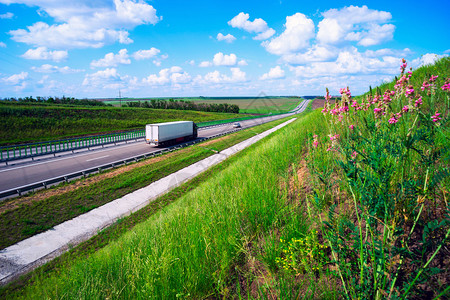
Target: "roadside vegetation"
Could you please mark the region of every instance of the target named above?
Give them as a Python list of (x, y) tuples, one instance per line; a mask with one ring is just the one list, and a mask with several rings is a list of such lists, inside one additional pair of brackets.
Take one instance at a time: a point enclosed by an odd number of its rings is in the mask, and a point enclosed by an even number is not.
[(0, 133), (0, 145), (16, 144), (20, 143), (44, 141), (95, 134), (117, 132), (135, 129), (143, 129), (146, 124), (172, 121), (189, 120), (198, 122), (238, 118), (242, 116), (237, 114), (205, 112), (135, 108), (101, 107), (89, 107), (65, 105), (51, 105), (31, 102), (24, 104), (20, 102), (0, 101), (0, 118), (2, 122), (2, 129)]
[(239, 113), (239, 106), (235, 104), (221, 103), (196, 103), (192, 101), (182, 100), (176, 100), (172, 99), (166, 100), (161, 100), (153, 99), (149, 101), (131, 101), (126, 103), (126, 107), (136, 107), (158, 109), (170, 109), (183, 110), (200, 111), (211, 112), (234, 113)]
[(282, 119), (241, 131), (216, 139), (197, 144), (166, 154), (95, 175), (61, 186), (37, 192), (34, 195), (11, 199), (0, 203), (0, 248), (5, 248), (22, 240), (49, 229), (63, 222), (123, 196), (203, 159), (279, 124), (286, 120)]
[(81, 256), (59, 268), (57, 274), (38, 273), (32, 284), (7, 296), (33, 299), (48, 298), (124, 299), (154, 298), (158, 299), (193, 298), (295, 299), (300, 298), (331, 299), (446, 299), (450, 293), (450, 242), (450, 207), (448, 202), (450, 186), (450, 59), (444, 58), (432, 66), (423, 67), (416, 72), (408, 72), (407, 65), (403, 63), (400, 76), (394, 82), (375, 89), (361, 97), (353, 98), (348, 87), (341, 89), (341, 99), (318, 110), (299, 115), (296, 121), (241, 152), (213, 170), (207, 180), (198, 182), (196, 187), (149, 217), (89, 257)]
[(220, 107), (220, 105), (226, 105), (230, 107), (237, 107), (239, 109), (239, 113), (248, 114), (267, 114), (284, 113), (289, 111), (296, 107), (302, 100), (300, 97), (293, 96), (291, 97), (264, 96), (260, 97), (196, 97), (149, 99), (127, 99), (121, 102), (116, 100), (104, 100), (104, 102), (111, 105), (118, 106), (125, 102), (129, 105), (134, 106), (142, 106), (146, 102), (150, 102), (155, 101), (162, 104), (165, 102), (167, 103), (171, 101), (176, 102), (188, 102), (194, 105), (211, 105), (211, 107)]

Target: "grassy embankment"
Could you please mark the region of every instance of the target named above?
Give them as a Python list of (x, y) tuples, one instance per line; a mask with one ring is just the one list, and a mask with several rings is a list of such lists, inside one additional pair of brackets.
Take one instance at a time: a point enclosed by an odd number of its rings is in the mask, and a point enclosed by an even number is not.
[[(184, 98), (174, 98), (177, 100), (192, 101), (196, 103), (217, 104), (222, 104), (222, 103), (238, 105), (240, 109), (239, 112), (249, 114), (258, 114), (281, 113), (287, 112), (291, 110), (297, 106), (301, 99), (297, 98), (289, 97), (266, 97), (244, 98), (235, 97), (229, 98), (211, 98), (205, 97), (201, 98), (191, 97)], [(116, 106), (120, 105), (118, 101), (105, 101), (105, 103), (111, 104)], [(135, 100), (131, 99), (126, 101), (139, 101), (141, 102), (146, 100)]]
[[(283, 119), (258, 126), (217, 139), (208, 141), (134, 164), (101, 173), (90, 177), (86, 180), (82, 180), (46, 191), (39, 192), (34, 195), (17, 198), (0, 203), (0, 250), (36, 234), (49, 229), (58, 224), (91, 210), (108, 202), (121, 197), (194, 163), (214, 154), (231, 146), (279, 124), (285, 120)], [(40, 194), (49, 194), (49, 197), (41, 197)], [(71, 189), (70, 186), (77, 186), (77, 189)], [(32, 201), (38, 197), (39, 201)]]
[(0, 145), (45, 141), (92, 134), (138, 129), (144, 128), (146, 124), (170, 121), (187, 120), (198, 122), (236, 118), (241, 116), (237, 114), (215, 113), (173, 110), (159, 110), (139, 108), (93, 107), (79, 107), (59, 105), (25, 104), (0, 101), (0, 118), (3, 124), (0, 133)]
[[(323, 115), (317, 110), (305, 116), (227, 161), (221, 171), (210, 175), (209, 179), (92, 256), (74, 261), (70, 266), (62, 267), (57, 275), (39, 279), (20, 293), (26, 298), (60, 297), (77, 298), (211, 298), (240, 296), (244, 298), (349, 298), (368, 299), (443, 298), (449, 294), (449, 242), (450, 224), (448, 198), (450, 184), (449, 91), (440, 89), (448, 83), (449, 58), (437, 63), (445, 65), (442, 73), (424, 70), (402, 79), (392, 93), (371, 96), (354, 101), (344, 89), (343, 101)], [(417, 79), (420, 84), (412, 91), (410, 84), (421, 72), (427, 75)], [(431, 75), (439, 75), (438, 79), (429, 80)], [(419, 88), (426, 79), (424, 91)]]

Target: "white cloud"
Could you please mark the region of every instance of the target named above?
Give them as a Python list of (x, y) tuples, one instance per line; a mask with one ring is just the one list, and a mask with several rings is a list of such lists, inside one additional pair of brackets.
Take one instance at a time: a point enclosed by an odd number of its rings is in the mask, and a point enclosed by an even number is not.
[(4, 42), (0, 42), (0, 48), (6, 48), (7, 47), (5, 43)]
[(36, 72), (43, 73), (61, 73), (66, 74), (82, 72), (85, 70), (79, 69), (73, 69), (67, 66), (61, 67), (53, 65), (47, 64), (43, 64), (42, 66), (38, 67), (32, 67), (31, 69)]
[(254, 21), (249, 21), (249, 14), (241, 12), (227, 23), (234, 28), (242, 29), (250, 33), (258, 33), (258, 35), (253, 39), (258, 40), (262, 40), (270, 38), (275, 32), (272, 28), (269, 28), (267, 24), (263, 19), (259, 18), (254, 19)]
[(220, 72), (216, 70), (212, 72), (208, 73), (204, 76), (203, 77), (199, 76), (196, 77), (195, 82), (201, 84), (208, 84), (212, 83), (216, 84), (233, 83), (243, 82), (247, 81), (246, 77), (246, 73), (242, 71), (238, 68), (230, 68), (231, 74), (231, 76), (228, 76), (220, 73)]
[(209, 67), (213, 65), (211, 62), (207, 61), (202, 61), (199, 65), (199, 67)]
[(374, 58), (368, 57), (358, 51), (355, 47), (351, 47), (351, 48), (341, 51), (335, 61), (329, 62), (314, 62), (306, 66), (290, 67), (291, 71), (295, 72), (296, 76), (303, 77), (328, 76), (347, 74), (387, 74), (392, 75), (398, 73), (398, 67), (400, 63), (400, 57), (384, 56), (381, 58)]
[(16, 92), (17, 92), (21, 91), (27, 87), (28, 76), (28, 72), (20, 72), (22, 73), (12, 75), (8, 77), (2, 78), (2, 81), (8, 85), (13, 87)]
[(6, 12), (8, 13), (2, 14), (0, 15), (0, 19), (12, 19), (14, 16), (14, 14), (10, 12)]
[(283, 55), (282, 58), (283, 61), (288, 63), (294, 65), (308, 64), (312, 62), (328, 61), (336, 58), (338, 54), (338, 50), (333, 48), (320, 46), (315, 44), (314, 46), (310, 48), (304, 53), (296, 53)]
[(127, 52), (127, 49), (122, 49), (116, 54), (112, 53), (112, 52), (105, 55), (105, 57), (99, 60), (95, 60), (90, 63), (91, 67), (109, 67), (116, 66), (119, 64), (128, 64), (132, 63)]
[(232, 53), (228, 55), (225, 55), (221, 52), (215, 54), (213, 60), (213, 64), (217, 66), (232, 66), (236, 65), (237, 61), (237, 57), (236, 55)]
[(238, 62), (238, 66), (246, 66), (249, 64), (243, 59)]
[(330, 9), (322, 14), (324, 18), (318, 25), (317, 41), (322, 44), (339, 44), (348, 41), (353, 41), (358, 42), (358, 45), (365, 46), (373, 46), (392, 39), (395, 26), (391, 24), (384, 24), (391, 20), (392, 16), (389, 12), (374, 10), (370, 9), (366, 6), (359, 7), (357, 6), (351, 6), (340, 9)]
[(435, 63), (438, 60), (444, 57), (448, 57), (449, 55), (446, 54), (440, 55), (432, 53), (428, 53), (424, 55), (423, 55), (419, 58), (415, 59), (410, 63), (411, 67), (416, 68), (427, 65), (431, 65)]
[(122, 0), (114, 0), (114, 6), (104, 1), (90, 1), (86, 0), (76, 1), (43, 1), (19, 0), (17, 1), (9, 1), (9, 3), (20, 3), (32, 6), (37, 5), (50, 16), (62, 24), (57, 24), (49, 25), (43, 22), (38, 22), (24, 29), (13, 30), (9, 32), (13, 40), (38, 46), (44, 46), (54, 48), (81, 48), (92, 47), (96, 48), (101, 47), (106, 44), (117, 42), (124, 44), (128, 44), (133, 42), (129, 37), (129, 33), (127, 30), (143, 24), (155, 24), (161, 19), (156, 14), (156, 10), (150, 5), (142, 1)]
[(276, 79), (280, 79), (285, 77), (285, 72), (280, 66), (276, 66), (276, 67), (270, 69), (268, 73), (263, 74), (260, 78), (260, 80), (267, 80)]
[(156, 48), (153, 47), (147, 50), (141, 50), (137, 51), (134, 53), (133, 54), (134, 59), (139, 60), (148, 59), (153, 57), (159, 54), (160, 52), (160, 50)]
[(54, 50), (56, 51), (50, 51), (45, 47), (39, 47), (35, 49), (30, 49), (21, 56), (27, 59), (40, 60), (52, 60), (56, 62), (58, 62), (67, 58), (68, 57), (68, 53), (69, 52), (60, 50), (60, 51)]
[(97, 89), (100, 88), (111, 90), (124, 89), (124, 88), (129, 89), (133, 89), (137, 82), (137, 78), (126, 75), (123, 76), (119, 74), (115, 68), (106, 68), (108, 69), (98, 71), (92, 74), (86, 74), (83, 82), (83, 86), (87, 86), (92, 87)]
[(3, 81), (8, 84), (12, 85), (16, 85), (20, 84), (28, 78), (28, 72), (20, 72), (22, 73), (12, 75), (9, 77), (7, 77), (3, 78)]
[(186, 72), (179, 66), (173, 66), (173, 67), (160, 70), (159, 74), (151, 74), (147, 77), (142, 80), (144, 84), (152, 86), (158, 86), (167, 85), (171, 83), (175, 85), (188, 83), (192, 80), (190, 75)]
[(307, 18), (304, 14), (297, 13), (292, 16), (286, 17), (285, 30), (282, 34), (277, 37), (273, 38), (270, 42), (267, 41), (262, 44), (266, 49), (269, 52), (273, 54), (282, 55), (292, 53), (308, 47), (310, 39), (314, 37), (314, 24), (312, 20)]
[(237, 39), (232, 35), (230, 34), (224, 35), (221, 33), (220, 32), (217, 36), (217, 40), (220, 41), (226, 41), (227, 43), (231, 43), (235, 40)]

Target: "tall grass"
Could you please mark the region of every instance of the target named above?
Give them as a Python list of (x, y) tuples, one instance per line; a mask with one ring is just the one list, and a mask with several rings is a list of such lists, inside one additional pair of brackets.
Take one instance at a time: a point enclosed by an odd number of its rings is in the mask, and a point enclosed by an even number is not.
[(298, 129), (311, 125), (316, 115), (308, 115), (247, 150), (228, 167), (160, 213), (155, 215), (115, 242), (86, 260), (81, 260), (57, 276), (42, 280), (25, 290), (24, 298), (84, 298), (89, 299), (110, 298), (167, 298), (186, 297), (199, 298), (221, 296), (227, 297), (236, 292), (237, 266), (242, 265), (249, 244), (268, 234), (276, 227), (292, 217), (289, 213), (285, 215), (287, 199), (280, 186), (287, 174), (286, 170), (302, 150), (307, 133)]
[[(343, 286), (344, 296), (348, 298), (369, 299), (390, 298), (394, 299), (439, 297), (448, 291), (449, 266), (448, 259), (448, 240), (450, 232), (450, 219), (448, 199), (450, 184), (450, 135), (449, 124), (450, 102), (449, 71), (450, 59), (445, 58), (433, 66), (419, 69), (417, 73), (406, 72), (406, 61), (402, 66), (402, 72), (397, 80), (361, 97), (357, 100), (352, 98), (348, 88), (341, 89), (342, 101), (334, 106), (327, 104), (323, 111), (328, 129), (327, 135), (317, 134), (311, 140), (309, 167), (313, 174), (316, 192), (311, 202), (315, 208), (315, 217), (321, 220), (321, 231), (331, 250), (332, 261)], [(323, 207), (328, 208), (329, 214), (323, 214)]]

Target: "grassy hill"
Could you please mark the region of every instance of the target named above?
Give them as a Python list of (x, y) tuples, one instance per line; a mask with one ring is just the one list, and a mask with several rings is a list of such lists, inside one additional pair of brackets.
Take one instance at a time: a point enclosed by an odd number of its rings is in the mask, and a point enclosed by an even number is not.
[(69, 137), (145, 128), (145, 124), (170, 121), (189, 120), (197, 122), (226, 119), (239, 117), (238, 114), (215, 113), (173, 110), (159, 110), (139, 108), (95, 107), (88, 107), (56, 105), (26, 104), (14, 103), (7, 101), (0, 101), (0, 119), (3, 125), (0, 134), (0, 145), (60, 139)]
[(18, 294), (26, 298), (141, 298), (152, 297), (160, 299), (187, 298), (277, 298), (290, 299), (302, 297), (320, 299), (344, 298), (361, 299), (444, 299), (449, 293), (450, 263), (449, 259), (450, 209), (448, 202), (450, 186), (450, 143), (448, 58), (437, 62), (448, 66), (442, 68), (424, 67), (419, 73), (401, 74), (388, 93), (383, 90), (354, 99), (346, 89), (342, 90), (343, 100), (334, 105), (298, 116), (298, 120), (235, 156), (209, 174), (208, 179), (104, 248), (87, 258), (79, 258), (50, 275), (45, 274)]

